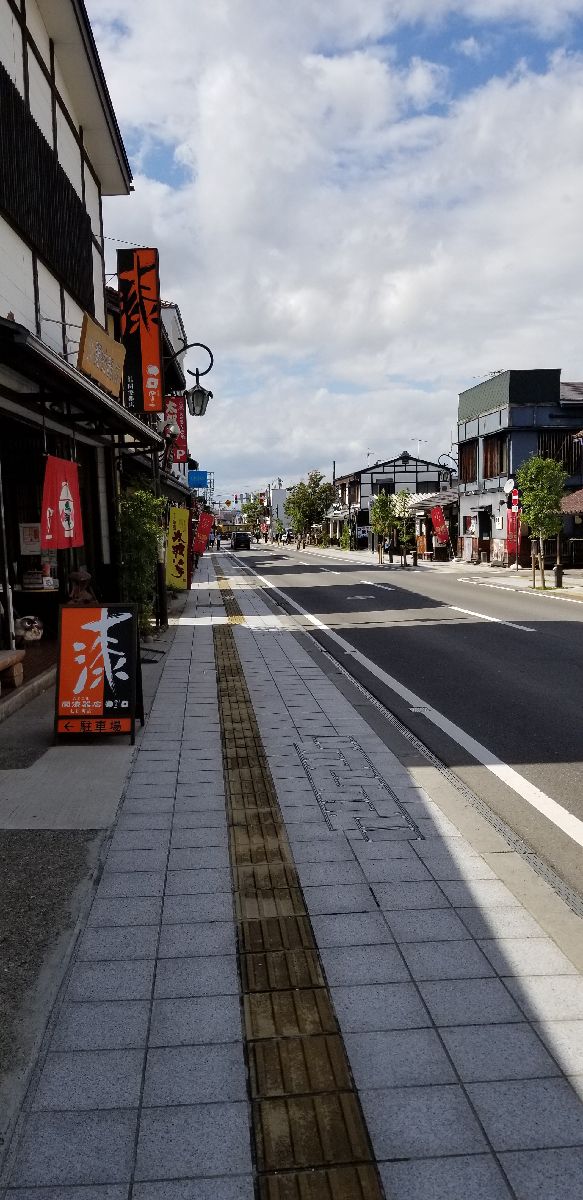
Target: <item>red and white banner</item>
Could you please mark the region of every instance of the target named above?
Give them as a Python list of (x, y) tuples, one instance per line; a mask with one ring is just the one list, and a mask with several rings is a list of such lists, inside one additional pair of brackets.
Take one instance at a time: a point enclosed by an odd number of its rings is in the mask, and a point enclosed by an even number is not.
[(188, 457), (187, 434), (186, 401), (184, 396), (167, 396), (164, 400), (165, 423), (177, 425), (180, 431), (179, 435), (173, 444), (173, 461), (177, 463), (187, 462)]
[(209, 513), (202, 513), (199, 518), (193, 546), (193, 550), (194, 554), (201, 555), (207, 547), (209, 535), (214, 522), (214, 516)]
[(507, 511), (507, 552), (509, 557), (516, 557), (520, 554), (521, 532), (521, 523), (519, 513), (512, 511)]
[(48, 455), (46, 463), (42, 502), (40, 544), (42, 550), (55, 550), (81, 547), (84, 543), (77, 463)]
[(432, 508), (430, 513), (435, 536), (440, 544), (447, 544), (449, 540), (449, 532), (442, 507), (437, 505)]

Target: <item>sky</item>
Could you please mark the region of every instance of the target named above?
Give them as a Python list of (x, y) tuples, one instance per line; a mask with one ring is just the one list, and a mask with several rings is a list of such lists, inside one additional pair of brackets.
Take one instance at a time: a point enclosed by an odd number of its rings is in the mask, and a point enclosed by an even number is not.
[[(216, 365), (205, 381), (214, 393), (204, 418), (189, 421), (189, 445), (201, 468), (214, 471), (217, 495), (263, 488), (279, 476), (289, 485), (314, 468), (342, 473), (405, 451), (434, 459), (454, 442), (458, 393), (498, 370), (561, 366), (564, 379), (583, 380), (583, 152), (583, 0), (281, 0), (88, 0), (87, 7), (134, 176), (134, 193), (104, 201), (109, 273), (115, 271), (115, 246), (123, 242), (158, 246), (163, 299), (178, 302), (189, 339), (211, 346)], [(192, 350), (186, 365), (203, 369), (208, 359)]]

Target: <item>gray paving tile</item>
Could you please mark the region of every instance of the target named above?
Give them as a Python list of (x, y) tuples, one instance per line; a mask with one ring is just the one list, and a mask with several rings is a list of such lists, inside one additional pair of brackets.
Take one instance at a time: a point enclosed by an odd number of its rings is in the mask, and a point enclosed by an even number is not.
[(558, 1068), (528, 1023), (513, 1024), (473, 1025), (441, 1029), (441, 1035), (462, 1080), (467, 1082), (476, 1081), (489, 1081), (544, 1077), (558, 1074)]
[(164, 925), (183, 923), (226, 921), (233, 918), (233, 904), (231, 892), (202, 892), (191, 895), (167, 895), (165, 898), (162, 919)]
[(235, 954), (235, 930), (232, 920), (214, 920), (207, 922), (201, 921), (190, 925), (162, 925), (158, 955), (163, 959), (190, 958), (199, 954)]
[(583, 1073), (583, 1013), (580, 1020), (555, 1021), (548, 1021), (534, 1024), (535, 1028), (545, 1043), (550, 1052), (560, 1065), (566, 1074), (578, 1074)]
[(404, 882), (431, 882), (431, 876), (429, 872), (420, 860), (416, 858), (392, 858), (388, 859), (380, 859), (362, 860), (362, 869), (368, 881), (373, 884), (380, 883), (398, 884)]
[(346, 885), (339, 884), (335, 885), (304, 886), (304, 897), (309, 913), (315, 915), (348, 913), (353, 914), (376, 910), (375, 902), (370, 889), (367, 884)]
[(376, 883), (372, 885), (372, 890), (382, 910), (430, 910), (449, 909), (451, 904), (435, 882), (398, 882), (396, 883)]
[(88, 928), (81, 940), (78, 953), (78, 960), (125, 960), (155, 957), (158, 937), (158, 924), (147, 926), (132, 926), (116, 928)]
[(45, 1061), (39, 1085), (34, 1098), (33, 1108), (43, 1110), (88, 1110), (113, 1109), (138, 1107), (145, 1052), (141, 1049), (50, 1053)]
[(467, 1090), (494, 1149), (498, 1151), (554, 1148), (562, 1146), (583, 1145), (583, 1105), (567, 1081), (561, 1078), (540, 1079), (467, 1084)]
[(123, 897), (156, 896), (162, 896), (164, 889), (165, 871), (156, 872), (111, 872), (103, 875), (97, 891), (97, 898), (106, 899)]
[(518, 1200), (571, 1200), (580, 1195), (583, 1176), (583, 1147), (575, 1147), (567, 1149), (553, 1149), (503, 1153), (500, 1157)]
[[(215, 828), (204, 829), (192, 830), (196, 837), (196, 845), (189, 848), (170, 850), (168, 868), (171, 872), (175, 870), (196, 869), (200, 864), (200, 856), (199, 852), (202, 847), (212, 847), (228, 848), (226, 830)], [(209, 860), (208, 866), (214, 865)]]
[(381, 912), (368, 912), (355, 914), (314, 915), (312, 924), (318, 946), (368, 945), (390, 943), (394, 940)]
[(189, 997), (219, 995), (239, 995), (239, 985), (235, 955), (216, 955), (207, 957), (159, 959), (156, 974), (155, 994), (157, 998)]
[(486, 1150), (486, 1142), (470, 1106), (459, 1085), (394, 1088), (383, 1090), (365, 1090), (360, 1093), (365, 1116), (377, 1160), (404, 1158), (426, 1158), (434, 1156), (478, 1153)]
[[(132, 1190), (133, 1200), (254, 1200), (255, 1195), (253, 1179), (250, 1175), (230, 1179), (213, 1177), (211, 1181), (199, 1177), (194, 1179), (156, 1183), (135, 1184)], [(116, 1196), (111, 1200), (119, 1200)], [(94, 1200), (91, 1196), (87, 1200)]]
[(293, 848), (293, 856), (296, 864), (311, 862), (315, 863), (326, 862), (354, 861), (353, 853), (343, 834), (334, 834), (325, 839), (316, 839), (312, 842), (296, 843)]
[(418, 1028), (430, 1025), (429, 1017), (412, 982), (383, 984), (332, 987), (331, 992), (336, 1013), (343, 1033)]
[(550, 938), (532, 938), (516, 939), (494, 939), (480, 940), (479, 945), (491, 962), (498, 973), (502, 976), (527, 975), (527, 976), (577, 974), (577, 969), (559, 949)]
[(388, 1032), (349, 1033), (343, 1036), (356, 1085), (360, 1089), (387, 1088), (397, 1086), (412, 1086), (456, 1083), (456, 1076), (436, 1032), (430, 1029), (414, 1029), (410, 1030), (392, 1030)]
[(190, 1044), (205, 1044), (240, 1040), (242, 1035), (239, 997), (232, 995), (214, 996), (188, 998), (156, 999), (153, 1004), (150, 1034), (150, 1047), (180, 1046)]
[(105, 864), (104, 873), (121, 871), (125, 872), (140, 871), (157, 871), (166, 869), (167, 850), (139, 850), (117, 851), (112, 849), (108, 853)]
[(459, 942), (425, 942), (403, 943), (402, 951), (414, 979), (423, 980), (455, 979), (489, 977), (494, 976), (494, 971), (488, 960), (473, 941), (467, 939)]
[(446, 909), (438, 909), (395, 911), (386, 912), (386, 920), (396, 941), (400, 943), (458, 940), (472, 937), (452, 908)]
[(151, 995), (155, 964), (153, 959), (126, 962), (118, 961), (81, 962), (76, 964), (72, 971), (67, 991), (67, 1001), (141, 1000), (148, 1000)]
[(153, 1179), (159, 1180), (186, 1177), (242, 1174), (251, 1176), (250, 1137), (247, 1104), (235, 1102), (143, 1110), (138, 1145), (136, 1175), (138, 1181)]
[(227, 866), (204, 866), (195, 871), (168, 871), (166, 894), (172, 896), (194, 895), (204, 892), (230, 892), (232, 888), (232, 877)]
[(351, 841), (352, 849), (355, 856), (363, 865), (368, 862), (381, 861), (389, 861), (399, 859), (406, 859), (413, 863), (419, 863), (419, 858), (412, 847), (413, 843), (410, 839), (404, 839), (381, 843), (374, 843), (366, 842), (361, 839)]
[(419, 983), (419, 988), (436, 1024), (440, 1026), (487, 1024), (506, 1022), (523, 1021), (523, 1016), (502, 983), (497, 978), (492, 979), (462, 979)]
[(338, 860), (332, 861), (305, 862), (298, 864), (298, 872), (302, 886), (306, 887), (321, 885), (364, 885), (365, 881), (362, 869), (356, 861)]
[(223, 1044), (182, 1046), (178, 1048), (150, 1049), (146, 1068), (143, 1103), (146, 1107), (234, 1101), (245, 1101), (247, 1096), (246, 1075), (242, 1042), (232, 1042)]
[(125, 816), (136, 815), (159, 816), (168, 815), (172, 815), (174, 808), (174, 801), (172, 797), (165, 798), (153, 796), (137, 798), (133, 797), (126, 798), (123, 808), (123, 812)]
[(410, 975), (397, 948), (392, 943), (383, 945), (339, 946), (321, 948), (320, 953), (329, 985), (345, 985), (368, 984), (409, 981)]
[(477, 879), (465, 881), (442, 881), (441, 885), (443, 890), (455, 907), (460, 908), (476, 906), (482, 909), (518, 907), (522, 910), (521, 903), (505, 884), (496, 878), (492, 879)]
[(172, 812), (156, 814), (126, 812), (125, 805), (118, 820), (117, 828), (119, 831), (160, 830), (170, 830), (172, 825)]
[(97, 895), (91, 907), (88, 922), (88, 927), (143, 926), (159, 924), (162, 907), (162, 900), (160, 896), (102, 898)]
[(7, 1200), (127, 1200), (130, 1186), (126, 1183), (119, 1185), (92, 1185), (76, 1187), (64, 1185), (65, 1186), (24, 1188), (9, 1188), (6, 1192)]
[(200, 828), (211, 828), (226, 829), (226, 813), (216, 808), (209, 810), (202, 810), (197, 813), (198, 819), (195, 826), (179, 826), (173, 829), (171, 844), (172, 849), (191, 848), (198, 848), (200, 844), (197, 837)]
[(451, 880), (458, 880), (462, 881), (496, 879), (496, 875), (489, 865), (480, 857), (475, 856), (458, 856), (454, 858), (451, 854), (443, 853), (434, 853), (424, 856), (424, 861), (433, 878), (440, 881)]
[(52, 1051), (99, 1050), (141, 1047), (145, 1045), (149, 1014), (149, 1001), (129, 1001), (72, 1003), (65, 1005), (60, 1014), (51, 1044)]
[(508, 987), (528, 1017), (536, 1021), (544, 1021), (581, 1019), (583, 1015), (583, 976), (565, 976), (524, 976), (519, 979), (510, 978), (506, 981)]
[(526, 910), (517, 907), (499, 908), (493, 908), (483, 911), (476, 907), (456, 908), (457, 913), (471, 933), (473, 937), (480, 939), (533, 938), (545, 938), (544, 930)]
[(154, 850), (167, 851), (170, 839), (170, 831), (165, 829), (155, 830), (151, 828), (134, 830), (122, 830), (118, 828), (115, 832), (111, 845), (111, 851)]
[(137, 1111), (118, 1110), (103, 1112), (32, 1113), (28, 1120), (11, 1179), (12, 1186), (85, 1185), (129, 1181), (132, 1167)]
[(492, 1155), (473, 1154), (465, 1156), (451, 1156), (406, 1162), (380, 1163), (380, 1171), (387, 1195), (393, 1200), (512, 1200), (512, 1196)]

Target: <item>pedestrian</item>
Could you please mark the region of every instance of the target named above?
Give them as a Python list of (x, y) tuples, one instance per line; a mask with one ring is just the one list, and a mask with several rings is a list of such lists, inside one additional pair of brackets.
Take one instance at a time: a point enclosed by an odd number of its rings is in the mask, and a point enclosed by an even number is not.
[(209, 537), (209, 548), (212, 550), (214, 547), (215, 537), (215, 533), (213, 529), (212, 528)]
[(221, 546), (221, 532), (217, 530), (216, 536), (215, 539), (216, 550), (220, 552)]

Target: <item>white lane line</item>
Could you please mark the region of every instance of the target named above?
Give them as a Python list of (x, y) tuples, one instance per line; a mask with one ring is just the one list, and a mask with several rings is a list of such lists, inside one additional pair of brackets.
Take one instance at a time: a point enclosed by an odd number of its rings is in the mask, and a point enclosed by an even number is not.
[(525, 626), (488, 615), (480, 613), (457, 606), (450, 605), (447, 606), (449, 610), (478, 618), (486, 622), (500, 624), (515, 629), (526, 632), (537, 632), (531, 627)]
[(359, 582), (368, 586), (373, 586), (382, 590), (391, 591), (391, 592), (395, 590), (395, 588), (372, 581), (366, 580), (360, 580)]
[(464, 749), (502, 782), (583, 848), (583, 822), (500, 759), (492, 752), (368, 658), (352, 647), (347, 641), (264, 577), (253, 571), (268, 590), (281, 597), (294, 609), (327, 636), (347, 654), (351, 655), (368, 671), (387, 687), (406, 701), (412, 710), (422, 710), (422, 714), (453, 741)]
[(486, 583), (480, 581), (467, 579), (462, 577), (458, 577), (457, 582), (473, 586), (484, 587), (496, 590), (501, 590), (528, 597), (543, 598), (575, 604), (583, 604), (583, 600), (578, 599), (565, 596), (559, 596), (553, 593), (545, 591), (536, 591), (529, 588), (517, 588), (510, 585), (498, 585)]

